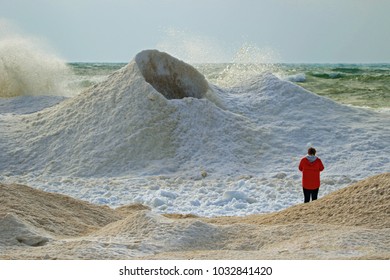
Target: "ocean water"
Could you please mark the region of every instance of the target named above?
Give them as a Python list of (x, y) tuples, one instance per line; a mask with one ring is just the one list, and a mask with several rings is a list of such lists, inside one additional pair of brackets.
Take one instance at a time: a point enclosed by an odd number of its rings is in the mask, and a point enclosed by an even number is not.
[(364, 107), (377, 108), (385, 108), (390, 106), (390, 64), (297, 64), (286, 64), (281, 66), (282, 72), (287, 78), (314, 93), (331, 98), (341, 103)]
[[(355, 106), (374, 108), (390, 108), (390, 64), (301, 64), (297, 63), (293, 64), (251, 64), (229, 63), (204, 63), (192, 65), (197, 69), (212, 83), (225, 87), (233, 86), (237, 84), (241, 81), (265, 72), (271, 72), (282, 79), (290, 81), (316, 94), (330, 98), (340, 103)], [(109, 75), (127, 64), (128, 63), (68, 63), (75, 74), (75, 79), (71, 82), (80, 89), (84, 89), (101, 81)]]
[[(156, 51), (142, 51), (127, 63), (67, 63), (59, 61), (40, 64), (40, 68), (31, 67), (35, 62), (29, 62), (25, 68), (23, 59), (2, 60), (0, 111), (0, 182), (26, 184), (46, 191), (62, 193), (84, 200), (113, 207), (133, 203), (141, 203), (149, 206), (157, 213), (190, 213), (203, 216), (232, 215), (244, 215), (277, 211), (302, 202), (303, 196), (300, 184), (301, 175), (296, 167), (309, 146), (314, 146), (325, 165), (320, 193), (320, 197), (361, 179), (390, 170), (390, 121), (388, 79), (390, 65), (311, 65), (230, 63), (226, 64), (188, 64), (167, 54)], [(52, 73), (52, 79), (48, 83), (46, 73)]]

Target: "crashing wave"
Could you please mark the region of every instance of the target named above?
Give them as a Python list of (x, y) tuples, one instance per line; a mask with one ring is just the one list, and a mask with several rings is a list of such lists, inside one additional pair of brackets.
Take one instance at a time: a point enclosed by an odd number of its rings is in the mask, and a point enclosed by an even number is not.
[(54, 95), (67, 96), (71, 94), (65, 86), (65, 81), (71, 76), (71, 72), (65, 62), (54, 55), (46, 53), (41, 46), (30, 40), (19, 38), (0, 39), (0, 97), (6, 97), (48, 95)]

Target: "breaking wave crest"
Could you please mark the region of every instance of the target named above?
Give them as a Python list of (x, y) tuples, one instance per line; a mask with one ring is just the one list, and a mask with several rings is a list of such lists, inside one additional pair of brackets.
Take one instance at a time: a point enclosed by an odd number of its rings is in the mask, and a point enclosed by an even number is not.
[(39, 43), (32, 40), (16, 37), (0, 39), (0, 97), (11, 97), (31, 95), (60, 95), (65, 96), (71, 94), (67, 90), (65, 84), (71, 74), (71, 71), (63, 60), (45, 50)]

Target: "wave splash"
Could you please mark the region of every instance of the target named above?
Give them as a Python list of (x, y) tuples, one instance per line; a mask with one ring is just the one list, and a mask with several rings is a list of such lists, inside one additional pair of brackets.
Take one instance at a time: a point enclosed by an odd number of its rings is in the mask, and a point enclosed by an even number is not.
[(53, 54), (47, 51), (40, 43), (34, 40), (13, 36), (11, 37), (0, 38), (0, 97), (10, 97), (34, 95), (54, 95), (67, 96), (71, 95), (71, 91), (66, 88), (66, 82), (72, 74), (65, 62)]

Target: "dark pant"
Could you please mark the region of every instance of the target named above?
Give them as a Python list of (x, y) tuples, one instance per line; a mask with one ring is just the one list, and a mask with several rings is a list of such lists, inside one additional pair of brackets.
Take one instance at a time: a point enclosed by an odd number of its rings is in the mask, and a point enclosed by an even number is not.
[(306, 203), (310, 202), (310, 198), (312, 201), (317, 200), (319, 188), (312, 190), (307, 189), (303, 188), (304, 196), (304, 203)]

